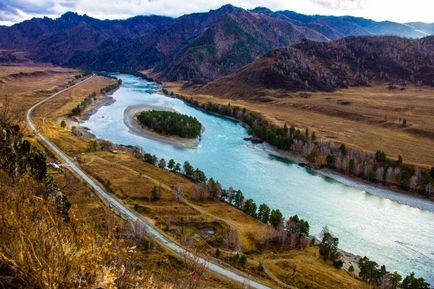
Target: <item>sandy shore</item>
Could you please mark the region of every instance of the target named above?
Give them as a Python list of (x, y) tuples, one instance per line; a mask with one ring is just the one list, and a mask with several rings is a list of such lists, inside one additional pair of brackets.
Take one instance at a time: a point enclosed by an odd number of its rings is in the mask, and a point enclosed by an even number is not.
[[(408, 193), (395, 190), (375, 184), (370, 183), (361, 179), (350, 177), (328, 169), (319, 169), (311, 168), (311, 170), (319, 174), (332, 179), (347, 186), (358, 189), (360, 190), (379, 197), (385, 198), (398, 203), (423, 210), (434, 212), (434, 202), (420, 197), (408, 194)], [(264, 143), (263, 148), (265, 152), (291, 161), (297, 164), (302, 163), (308, 163), (308, 161), (301, 157), (288, 152), (277, 149), (266, 143)]]
[(98, 99), (92, 104), (87, 107), (86, 108), (77, 118), (79, 122), (83, 122), (87, 120), (102, 107), (104, 106), (108, 106), (112, 104), (116, 101), (111, 95), (105, 94), (102, 98)]
[(141, 104), (137, 105), (128, 106), (124, 111), (124, 121), (125, 125), (129, 128), (130, 132), (134, 134), (142, 137), (164, 142), (168, 143), (184, 148), (193, 148), (197, 147), (200, 141), (200, 137), (192, 139), (183, 138), (172, 136), (165, 136), (152, 131), (145, 128), (140, 125), (135, 118), (136, 114), (137, 114), (143, 111), (155, 110), (164, 111), (176, 111), (169, 108), (156, 106), (146, 105)]
[(430, 200), (426, 199), (403, 192), (395, 191), (391, 189), (383, 187), (379, 185), (369, 183), (362, 180), (357, 179), (334, 172), (328, 169), (324, 169), (320, 170), (314, 170), (318, 173), (335, 180), (347, 186), (361, 190), (373, 195), (388, 199), (395, 202), (422, 210), (434, 212), (434, 203)]

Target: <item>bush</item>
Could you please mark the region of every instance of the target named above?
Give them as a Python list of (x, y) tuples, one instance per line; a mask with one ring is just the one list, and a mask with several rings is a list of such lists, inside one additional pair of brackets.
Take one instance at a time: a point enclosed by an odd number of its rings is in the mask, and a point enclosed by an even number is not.
[(244, 267), (245, 266), (247, 262), (247, 258), (246, 255), (242, 255), (239, 259), (239, 264)]
[(150, 164), (155, 165), (156, 165), (157, 161), (157, 157), (154, 155), (148, 154), (150, 153), (145, 153), (144, 156), (144, 161)]
[(386, 155), (384, 151), (377, 151), (375, 154), (375, 160), (380, 163), (382, 163), (386, 161)]
[(338, 269), (341, 269), (343, 265), (343, 261), (339, 259), (340, 260), (334, 260), (333, 262), (333, 266)]
[(140, 249), (146, 252), (147, 251), (150, 249), (150, 242), (148, 240), (144, 239), (138, 244), (138, 245)]
[(160, 189), (155, 186), (154, 186), (150, 193), (150, 201), (156, 201), (160, 200), (161, 194)]
[(332, 155), (328, 155), (326, 158), (326, 162), (328, 167), (333, 168), (335, 167), (336, 157)]

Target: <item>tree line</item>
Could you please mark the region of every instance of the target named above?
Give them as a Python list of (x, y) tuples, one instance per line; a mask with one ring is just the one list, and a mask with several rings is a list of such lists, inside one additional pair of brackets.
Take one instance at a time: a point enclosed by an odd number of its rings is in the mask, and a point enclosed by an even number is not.
[[(287, 245), (292, 248), (305, 249), (309, 243), (309, 234), (310, 226), (308, 222), (297, 215), (292, 216), (286, 220), (279, 209), (273, 209), (268, 205), (264, 203), (259, 205), (250, 198), (246, 198), (241, 190), (230, 187), (226, 189), (217, 181), (213, 178), (208, 178), (204, 172), (198, 168), (194, 168), (187, 160), (182, 165), (171, 158), (167, 163), (164, 158), (160, 159), (156, 156), (149, 153), (142, 154), (144, 161), (157, 167), (182, 175), (195, 183), (194, 189), (195, 199), (200, 201), (208, 199), (223, 201), (237, 208), (252, 217), (260, 221), (273, 227), (277, 233), (273, 240), (283, 245)], [(173, 192), (175, 199), (179, 201), (183, 195), (183, 189), (181, 185), (173, 187)], [(158, 188), (154, 188), (151, 192), (150, 200), (159, 200), (154, 196), (158, 195)]]
[(202, 130), (202, 126), (200, 122), (194, 117), (186, 115), (181, 114), (176, 112), (166, 111), (160, 111), (152, 110), (150, 111), (144, 111), (138, 114), (137, 118), (140, 123), (145, 126), (158, 133), (166, 135), (173, 135), (185, 138), (195, 138), (200, 135)]
[[(74, 107), (68, 115), (68, 117), (71, 117), (80, 115), (83, 110), (89, 105), (95, 102), (96, 100), (97, 93), (96, 92), (92, 92), (92, 93), (85, 97), (84, 100)], [(105, 87), (100, 89), (100, 94), (105, 94), (117, 88), (122, 84), (122, 80), (118, 79), (117, 78), (117, 82), (113, 84), (111, 84)]]
[[(293, 215), (286, 220), (279, 209), (271, 209), (268, 204), (263, 203), (258, 206), (252, 198), (246, 198), (241, 190), (230, 187), (226, 189), (217, 181), (213, 177), (208, 178), (204, 172), (198, 168), (194, 168), (187, 160), (182, 164), (171, 158), (168, 162), (163, 158), (159, 159), (157, 156), (149, 153), (141, 153), (141, 149), (137, 148), (144, 161), (155, 166), (181, 175), (189, 179), (195, 183), (194, 191), (196, 200), (201, 201), (207, 199), (223, 201), (239, 209), (250, 216), (272, 227), (275, 232), (269, 232), (267, 238), (279, 245), (302, 250), (306, 248), (311, 241), (309, 236), (310, 230), (310, 226), (307, 220), (302, 219), (297, 215)], [(401, 283), (402, 277), (396, 272), (390, 273), (386, 271), (385, 265), (381, 266), (365, 257), (364, 257), (359, 260), (359, 266), (360, 270), (359, 277), (368, 283), (377, 285), (386, 282), (397, 285), (391, 289), (401, 288), (404, 289), (429, 289), (429, 284), (422, 278), (415, 277), (414, 273), (409, 274)], [(320, 255), (326, 261), (330, 262), (335, 267), (339, 269), (344, 265), (338, 247), (339, 243), (339, 239), (335, 236), (326, 228), (324, 228), (319, 248)], [(173, 187), (173, 192), (176, 200), (179, 201), (183, 196), (183, 187), (179, 184)], [(154, 201), (159, 199), (159, 188), (154, 187), (151, 192), (150, 200)], [(382, 152), (375, 154), (379, 161), (383, 161), (387, 158)], [(354, 272), (353, 266), (349, 267), (350, 274)], [(341, 147), (342, 151), (347, 148)]]
[(124, 71), (124, 73), (133, 75), (134, 76), (145, 80), (150, 82), (154, 82), (160, 84), (160, 85), (162, 84), (161, 81), (160, 81), (145, 74), (138, 71)]
[(366, 152), (353, 148), (349, 148), (344, 144), (328, 142), (318, 138), (315, 132), (310, 132), (307, 128), (303, 131), (291, 125), (278, 126), (267, 121), (260, 114), (251, 112), (238, 106), (216, 104), (211, 102), (200, 104), (197, 100), (163, 90), (165, 92), (203, 110), (236, 119), (248, 125), (250, 133), (254, 136), (276, 147), (305, 157), (310, 163), (319, 168), (328, 168), (350, 176), (359, 177), (377, 183), (388, 185), (395, 185), (406, 191), (416, 192), (429, 198), (434, 198), (434, 167), (430, 170), (425, 169), (405, 163), (401, 155), (394, 159), (387, 157), (384, 151), (379, 150), (374, 154)]
[(394, 289), (398, 288), (407, 289), (429, 289), (429, 284), (422, 278), (417, 278), (413, 272), (408, 275), (403, 279), (401, 275), (397, 272), (388, 272), (385, 265), (381, 265), (365, 256), (359, 260), (359, 277), (370, 284), (378, 286), (382, 284), (389, 284), (389, 288)]

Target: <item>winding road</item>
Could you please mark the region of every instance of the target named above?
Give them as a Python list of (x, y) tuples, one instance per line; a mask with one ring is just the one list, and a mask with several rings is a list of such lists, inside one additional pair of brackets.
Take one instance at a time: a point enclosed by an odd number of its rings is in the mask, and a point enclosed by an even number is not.
[(127, 207), (121, 202), (108, 193), (89, 176), (74, 162), (54, 144), (40, 133), (37, 129), (31, 118), (32, 112), (38, 107), (48, 101), (64, 92), (88, 81), (94, 77), (94, 74), (86, 79), (81, 81), (50, 96), (33, 105), (26, 113), (26, 120), (36, 137), (41, 140), (44, 145), (57, 155), (59, 159), (65, 163), (71, 170), (82, 178), (95, 192), (98, 196), (114, 210), (126, 219), (136, 224), (143, 226), (149, 236), (157, 240), (160, 244), (182, 256), (192, 259), (204, 265), (209, 270), (231, 280), (244, 284), (248, 288), (267, 289), (272, 288), (262, 284), (242, 274), (234, 271), (222, 265), (211, 262), (191, 252), (172, 241), (165, 236), (151, 224), (142, 217)]

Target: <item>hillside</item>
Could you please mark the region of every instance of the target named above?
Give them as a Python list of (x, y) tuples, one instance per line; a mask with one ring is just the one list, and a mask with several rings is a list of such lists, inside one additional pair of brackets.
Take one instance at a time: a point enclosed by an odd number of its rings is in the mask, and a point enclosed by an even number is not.
[(188, 80), (194, 82), (204, 82), (229, 73), (245, 65), (274, 48), (281, 47), (297, 42), (304, 38), (320, 41), (326, 41), (325, 37), (319, 33), (304, 27), (299, 27), (286, 20), (226, 5), (217, 10), (213, 10), (207, 13), (197, 13), (180, 17), (171, 22), (154, 29), (142, 37), (131, 40), (127, 38), (111, 40), (106, 42), (95, 50), (87, 53), (74, 55), (67, 64), (74, 66), (89, 66), (98, 69), (106, 69), (116, 67), (122, 70), (129, 70), (141, 68), (153, 68), (161, 80)]
[(160, 79), (168, 81), (183, 80), (198, 83), (206, 82), (233, 72), (273, 49), (284, 47), (298, 42), (305, 38), (317, 41), (326, 41), (354, 35), (394, 35), (418, 38), (432, 33), (431, 24), (419, 23), (402, 24), (391, 22), (378, 22), (358, 17), (309, 16), (287, 11), (274, 12), (264, 8), (247, 10), (228, 5), (205, 13), (196, 13), (174, 18), (158, 16), (138, 16), (124, 20), (100, 20), (84, 15), (69, 12), (56, 19), (44, 18), (40, 19), (36, 18), (8, 27), (0, 26), (0, 48), (4, 49), (25, 51), (31, 59), (41, 62), (50, 62), (58, 65), (103, 70), (132, 70), (153, 69)]
[(264, 93), (268, 89), (280, 89), (292, 91), (333, 91), (338, 88), (347, 88), (351, 86), (368, 86), (375, 83), (396, 83), (403, 84), (407, 83), (433, 85), (434, 67), (434, 37), (428, 37), (416, 40), (393, 37), (349, 37), (339, 40), (321, 43), (306, 40), (289, 47), (272, 51), (263, 57), (228, 76), (212, 82), (201, 88), (199, 92), (228, 97), (253, 97)]

